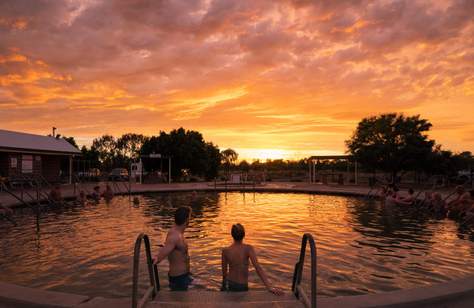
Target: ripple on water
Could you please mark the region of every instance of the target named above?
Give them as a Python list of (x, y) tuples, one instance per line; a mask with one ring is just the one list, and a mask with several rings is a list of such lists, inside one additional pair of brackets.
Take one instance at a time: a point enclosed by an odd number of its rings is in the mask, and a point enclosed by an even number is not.
[[(230, 226), (238, 221), (246, 227), (246, 242), (255, 246), (260, 261), (271, 279), (282, 288), (290, 288), (295, 263), (298, 259), (302, 233), (309, 232), (315, 236), (318, 250), (318, 292), (324, 296), (354, 295), (388, 291), (436, 283), (465, 276), (473, 272), (474, 264), (474, 245), (469, 239), (470, 235), (461, 232), (451, 220), (436, 220), (407, 209), (387, 211), (375, 202), (356, 198), (299, 194), (260, 193), (256, 194), (226, 193), (228, 194), (198, 193), (195, 201), (190, 193), (151, 194), (139, 196), (140, 206), (133, 206), (126, 197), (116, 197), (111, 203), (49, 211), (40, 216), (40, 229), (36, 230), (36, 215), (27, 209), (15, 213), (17, 228), (5, 221), (0, 221), (0, 274), (3, 280), (22, 285), (95, 296), (130, 296), (133, 246), (138, 233), (144, 232), (150, 235), (153, 253), (157, 252), (166, 235), (166, 231), (173, 223), (172, 215), (176, 207), (187, 204), (193, 208), (193, 216), (186, 234), (190, 248), (192, 273), (199, 279), (197, 288), (219, 289), (221, 281), (220, 257), (222, 248), (231, 243)], [(144, 289), (148, 283), (144, 256), (142, 255), (140, 286)], [(310, 274), (308, 249), (302, 283), (309, 288)], [(262, 285), (252, 267), (249, 284), (251, 288), (262, 289)], [(167, 261), (159, 265), (160, 279), (163, 285), (167, 285)]]

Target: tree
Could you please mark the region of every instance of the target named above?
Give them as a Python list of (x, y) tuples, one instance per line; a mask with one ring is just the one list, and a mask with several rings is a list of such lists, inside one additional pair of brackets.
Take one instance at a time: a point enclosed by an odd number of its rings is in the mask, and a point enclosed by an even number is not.
[(99, 155), (99, 159), (105, 169), (109, 169), (113, 168), (114, 164), (114, 159), (116, 155), (117, 147), (117, 143), (115, 139), (112, 135), (107, 135), (107, 134), (95, 139), (94, 138), (91, 148), (92, 151), (96, 151)]
[[(212, 178), (217, 174), (217, 170), (220, 163), (219, 149), (211, 143), (206, 143), (201, 133), (194, 131), (181, 128), (170, 131), (169, 135), (165, 132), (160, 132), (159, 136), (153, 136), (145, 141), (142, 147), (141, 153), (146, 155), (154, 153), (172, 157), (171, 172), (172, 177), (179, 178), (182, 174), (182, 170), (188, 170), (191, 174), (208, 178)], [(145, 168), (151, 170), (157, 170), (162, 163), (155, 159), (144, 159)], [(165, 161), (165, 170), (167, 170), (167, 161)]]
[(144, 143), (147, 139), (147, 137), (141, 134), (129, 133), (123, 135), (119, 138), (118, 138), (116, 143), (117, 145), (116, 150), (117, 148), (117, 154), (123, 157), (134, 160), (138, 158), (142, 147)]
[(238, 153), (234, 150), (230, 148), (227, 149), (222, 151), (221, 154), (221, 163), (222, 163), (226, 166), (227, 172), (228, 175), (230, 172), (230, 168), (238, 158)]
[(370, 170), (380, 170), (391, 173), (394, 179), (400, 171), (407, 170), (416, 170), (419, 163), (423, 160), (428, 158), (432, 153), (435, 142), (428, 139), (427, 133), (433, 125), (427, 119), (421, 119), (419, 115), (408, 117), (402, 114), (390, 113), (365, 118), (359, 123), (351, 139), (346, 141), (347, 149), (362, 166)]
[(76, 148), (79, 149), (79, 148), (74, 138), (75, 137), (67, 137), (63, 136), (62, 138), (72, 145)]
[(93, 148), (89, 149), (88, 150), (86, 146), (83, 146), (81, 149), (82, 156), (82, 160), (87, 162), (88, 166), (91, 168), (99, 168), (100, 166), (99, 156), (99, 152)]

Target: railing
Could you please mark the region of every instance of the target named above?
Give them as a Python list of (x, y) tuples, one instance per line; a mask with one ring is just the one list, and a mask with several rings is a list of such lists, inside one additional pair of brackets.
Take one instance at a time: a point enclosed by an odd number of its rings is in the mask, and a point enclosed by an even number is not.
[[(316, 283), (317, 267), (317, 254), (315, 242), (313, 237), (310, 233), (306, 233), (303, 235), (300, 254), (299, 261), (296, 263), (293, 278), (292, 286), (292, 290), (296, 297), (302, 300), (307, 307), (316, 308), (316, 295), (317, 287)], [(301, 282), (303, 273), (304, 263), (307, 242), (309, 242), (311, 254), (311, 299), (309, 299), (306, 293), (301, 286)]]
[[(153, 264), (150, 247), (150, 243), (149, 239), (147, 235), (141, 232), (137, 238), (135, 244), (134, 250), (133, 269), (133, 279), (132, 302), (132, 308), (139, 308), (143, 307), (148, 302), (149, 298), (154, 299), (160, 289), (160, 286), (158, 273), (157, 266)], [(141, 244), (142, 240), (145, 244), (145, 249), (147, 261), (150, 284), (142, 298), (138, 302), (138, 291), (139, 269), (140, 258)]]

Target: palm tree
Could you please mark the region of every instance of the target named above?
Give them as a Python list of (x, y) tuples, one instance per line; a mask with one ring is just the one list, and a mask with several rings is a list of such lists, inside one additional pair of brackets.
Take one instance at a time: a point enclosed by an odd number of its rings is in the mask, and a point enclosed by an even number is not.
[(234, 150), (230, 148), (227, 149), (222, 151), (221, 152), (221, 160), (223, 164), (227, 166), (227, 176), (229, 176), (230, 170), (230, 166), (236, 162), (238, 158), (238, 153)]

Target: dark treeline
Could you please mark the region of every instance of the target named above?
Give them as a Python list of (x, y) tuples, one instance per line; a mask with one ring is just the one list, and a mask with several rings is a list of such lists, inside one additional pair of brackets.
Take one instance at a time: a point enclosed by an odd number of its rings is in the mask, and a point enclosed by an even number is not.
[[(229, 177), (230, 172), (264, 172), (276, 178), (305, 177), (308, 167), (307, 159), (293, 160), (285, 160), (281, 159), (249, 162), (245, 160), (238, 161), (238, 153), (231, 149), (219, 150), (218, 146), (205, 140), (200, 132), (178, 128), (167, 133), (162, 131), (157, 135), (149, 137), (140, 134), (128, 133), (117, 138), (110, 135), (104, 135), (93, 140), (91, 147), (82, 146), (82, 160), (88, 162), (88, 168), (97, 168), (107, 172), (114, 168), (129, 168), (131, 162), (137, 162), (141, 156), (146, 171), (159, 171), (167, 173), (169, 167), (167, 157), (171, 157), (171, 174), (174, 179), (179, 179), (185, 176), (194, 176), (204, 179), (212, 179), (216, 177)], [(419, 116), (404, 116), (403, 114), (389, 113), (362, 119), (350, 139), (346, 141), (347, 153), (352, 155), (349, 162), (342, 160), (319, 161), (318, 170), (340, 171), (348, 171), (357, 160), (362, 171), (370, 173), (382, 172), (395, 178), (408, 172), (413, 172), (426, 178), (433, 175), (441, 175), (447, 177), (463, 176), (458, 171), (464, 171), (466, 179), (470, 179), (469, 171), (474, 169), (474, 160), (471, 153), (466, 151), (457, 153), (447, 150), (428, 137), (427, 133), (433, 125)], [(151, 154), (162, 154), (164, 159), (143, 158)], [(74, 137), (63, 137), (69, 142), (77, 147)]]
[[(156, 171), (167, 171), (169, 166), (167, 158), (171, 156), (171, 171), (172, 177), (176, 178), (180, 177), (184, 174), (190, 174), (207, 179), (216, 177), (218, 172), (221, 160), (221, 155), (218, 147), (210, 142), (206, 142), (201, 133), (195, 131), (179, 128), (168, 133), (160, 131), (159, 135), (150, 137), (139, 134), (129, 133), (123, 135), (117, 138), (111, 135), (104, 135), (94, 139), (90, 148), (84, 146), (81, 148), (82, 156), (80, 159), (86, 162), (87, 168), (97, 168), (103, 171), (109, 171), (114, 168), (129, 168), (132, 162), (137, 162), (140, 157), (144, 157), (142, 160), (144, 165), (144, 169), (151, 172)], [(145, 158), (151, 154), (161, 154), (163, 159), (157, 159)], [(63, 137), (74, 146), (78, 147), (73, 137)]]

